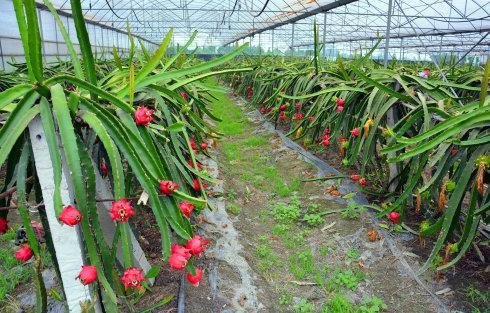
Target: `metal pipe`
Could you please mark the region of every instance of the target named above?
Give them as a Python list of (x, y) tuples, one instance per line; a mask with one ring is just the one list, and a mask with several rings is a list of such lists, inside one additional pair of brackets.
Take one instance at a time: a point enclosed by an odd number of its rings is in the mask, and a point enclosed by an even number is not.
[[(411, 33), (399, 34), (391, 36), (391, 39), (396, 39), (417, 37), (432, 36), (438, 36), (455, 35), (462, 34), (477, 33), (490, 32), (490, 27), (486, 27), (478, 30), (471, 29), (442, 31), (434, 31), (422, 33), (418, 33), (415, 31)], [(367, 37), (349, 38), (341, 39), (337, 39), (329, 41), (324, 42), (325, 44), (330, 43), (341, 43), (359, 41), (365, 41), (376, 40), (381, 39), (377, 36), (371, 36)], [(297, 47), (302, 46), (310, 46), (315, 43), (305, 43), (296, 45)]]
[[(327, 23), (326, 25), (327, 19), (327, 13), (324, 13), (324, 21), (323, 38), (323, 42), (327, 41), (326, 40), (326, 29)], [(324, 43), (323, 48), (323, 55), (325, 58), (326, 54), (326, 46)]]
[(490, 34), (490, 32), (488, 32), (465, 53), (459, 59), (453, 66), (453, 67), (457, 65), (477, 46)]
[(334, 9), (348, 4), (359, 0), (338, 0), (331, 3), (324, 5), (320, 6), (317, 8), (295, 16), (283, 21), (275, 23), (272, 25), (265, 27), (253, 30), (248, 33), (231, 40), (224, 44), (225, 46), (237, 41), (237, 40), (252, 36), (263, 32), (269, 30), (277, 28), (289, 24), (294, 24), (295, 22), (320, 13), (329, 11)]
[(385, 40), (384, 57), (384, 68), (386, 69), (388, 66), (388, 56), (389, 50), (390, 36), (391, 26), (391, 22), (393, 7), (393, 0), (389, 0), (388, 7), (388, 12), (386, 30)]

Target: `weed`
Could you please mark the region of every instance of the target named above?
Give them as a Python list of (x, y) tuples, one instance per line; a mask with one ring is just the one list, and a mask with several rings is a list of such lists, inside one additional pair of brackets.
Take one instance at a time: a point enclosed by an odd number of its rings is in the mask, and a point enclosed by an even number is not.
[(359, 307), (358, 311), (361, 313), (377, 313), (382, 312), (388, 308), (388, 307), (381, 298), (375, 296), (372, 296), (365, 298), (362, 303)]
[(364, 206), (360, 205), (357, 204), (354, 200), (350, 199), (349, 200), (347, 204), (347, 205), (341, 212), (342, 217), (351, 219), (355, 219), (359, 217), (366, 209)]
[(281, 224), (277, 224), (273, 226), (272, 230), (272, 234), (276, 235), (277, 236), (282, 236), (286, 234), (290, 229), (290, 227), (289, 225)]
[(336, 293), (330, 300), (325, 303), (324, 304), (322, 308), (322, 313), (354, 313), (355, 311), (354, 307), (346, 296)]
[(229, 203), (228, 205), (227, 203), (227, 208), (232, 214), (237, 215), (241, 213), (242, 208), (238, 205), (234, 203)]
[(311, 313), (315, 312), (315, 308), (313, 304), (309, 302), (305, 299), (301, 299), (298, 303), (294, 308), (294, 312), (297, 313)]
[(324, 245), (320, 247), (320, 255), (325, 257), (326, 256), (329, 254), (330, 250), (330, 248), (328, 246)]
[(270, 270), (274, 267), (282, 267), (282, 264), (280, 260), (274, 253), (270, 245), (266, 236), (262, 236), (258, 239), (262, 242), (256, 249), (255, 254), (259, 259), (257, 265), (260, 270), (265, 272)]
[(324, 219), (321, 215), (317, 214), (305, 214), (303, 218), (303, 219), (308, 225), (313, 227), (316, 226), (320, 225), (324, 223)]
[(352, 260), (356, 260), (359, 259), (360, 255), (359, 251), (357, 249), (353, 248), (349, 248), (346, 252), (346, 259)]
[(268, 211), (265, 209), (260, 209), (258, 212), (258, 217), (262, 223), (266, 223), (267, 221), (268, 215)]
[(278, 203), (273, 206), (272, 211), (273, 218), (278, 222), (286, 224), (289, 223), (293, 223), (297, 221), (300, 215), (300, 210), (299, 206), (294, 203), (289, 204), (283, 203)]
[(32, 274), (32, 267), (28, 264), (23, 264), (15, 259), (14, 252), (16, 248), (14, 247), (13, 242), (16, 236), (15, 225), (3, 235), (0, 238), (0, 301), (4, 299), (8, 294), (13, 291), (18, 284), (25, 283), (29, 281)]
[(333, 275), (329, 278), (328, 285), (329, 290), (338, 290), (343, 287), (348, 288), (352, 290), (355, 290), (360, 282), (364, 280), (365, 276), (363, 272), (359, 271), (353, 271), (349, 269), (347, 270), (336, 270)]
[(490, 291), (484, 291), (480, 290), (473, 285), (469, 285), (464, 289), (464, 293), (473, 306), (482, 307), (482, 308), (489, 307), (490, 307)]
[(285, 290), (283, 290), (280, 295), (279, 300), (279, 304), (282, 305), (286, 306), (291, 304), (293, 300), (293, 295), (289, 292)]
[(251, 136), (241, 142), (246, 147), (252, 148), (265, 145), (268, 143), (268, 139), (266, 137), (262, 136), (261, 137), (257, 136)]
[(227, 193), (226, 192), (226, 196), (227, 200), (232, 201), (236, 200), (238, 195), (236, 191), (233, 189), (229, 189)]
[(285, 234), (288, 236), (283, 236), (284, 243), (288, 249), (294, 249), (303, 245), (305, 241), (304, 234), (304, 232), (300, 232), (296, 230), (298, 229), (296, 228), (289, 230), (289, 233)]
[(314, 263), (313, 256), (310, 250), (306, 250), (301, 252), (296, 253), (289, 257), (290, 264), (289, 268), (291, 272), (295, 277), (297, 279), (302, 279), (306, 277), (306, 275), (310, 274), (314, 272)]

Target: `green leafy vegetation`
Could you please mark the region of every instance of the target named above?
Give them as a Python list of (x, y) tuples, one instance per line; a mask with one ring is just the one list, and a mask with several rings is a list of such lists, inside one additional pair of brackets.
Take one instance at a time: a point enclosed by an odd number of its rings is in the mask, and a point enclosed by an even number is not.
[[(236, 94), (243, 95), (265, 116), (301, 145), (322, 154), (339, 154), (342, 161), (337, 166), (358, 170), (356, 181), (360, 187), (383, 202), (377, 217), (386, 217), (389, 212), (400, 212), (400, 223), (408, 216), (407, 212), (415, 205), (417, 214), (434, 222), (422, 232), (420, 237), (438, 237), (432, 247), (432, 251), (421, 271), (428, 270), (444, 247), (453, 238), (458, 238), (459, 252), (451, 254), (451, 259), (437, 265), (439, 271), (453, 266), (462, 259), (467, 251), (474, 248), (478, 252), (478, 224), (484, 220), (490, 209), (488, 192), (483, 186), (488, 180), (490, 137), (488, 133), (490, 99), (487, 95), (490, 63), (454, 67), (453, 58), (441, 58), (438, 66), (426, 80), (418, 75), (421, 68), (431, 68), (433, 64), (392, 62), (386, 70), (379, 62), (369, 60), (377, 45), (361, 57), (345, 60), (339, 58), (334, 62), (318, 59), (316, 44), (314, 59), (289, 59), (269, 57), (243, 58), (235, 61), (243, 66), (252, 64), (256, 67), (252, 73), (235, 73), (222, 77)], [(342, 213), (345, 218), (357, 218), (364, 208), (351, 202)], [(466, 194), (472, 194), (474, 201), (468, 206), (464, 201)], [(434, 174), (428, 179), (424, 174), (429, 171)], [(396, 115), (392, 124), (391, 114)], [(401, 225), (392, 229), (400, 230)]]

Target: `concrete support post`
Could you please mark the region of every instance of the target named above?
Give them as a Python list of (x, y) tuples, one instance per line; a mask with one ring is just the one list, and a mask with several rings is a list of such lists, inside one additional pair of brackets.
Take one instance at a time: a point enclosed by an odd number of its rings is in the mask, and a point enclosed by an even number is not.
[[(57, 258), (69, 313), (70, 312), (82, 312), (80, 302), (89, 302), (93, 301), (89, 287), (81, 284), (76, 278), (84, 264), (84, 249), (78, 227), (70, 227), (60, 224), (55, 214), (53, 195), (54, 186), (53, 167), (40, 117), (38, 115), (29, 125), (29, 130), (36, 170), (41, 188), (44, 203), (53, 243)], [(64, 205), (74, 204), (73, 189), (69, 172), (63, 157), (62, 162), (61, 198)], [(64, 148), (60, 144), (60, 152)], [(97, 312), (101, 312), (99, 305)]]

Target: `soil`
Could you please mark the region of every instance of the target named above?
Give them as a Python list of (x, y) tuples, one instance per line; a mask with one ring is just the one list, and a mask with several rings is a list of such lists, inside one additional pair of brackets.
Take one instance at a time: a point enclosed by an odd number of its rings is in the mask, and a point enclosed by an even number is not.
[[(432, 274), (426, 275), (427, 283), (432, 289), (436, 291), (448, 288), (448, 292), (444, 293), (440, 298), (447, 304), (447, 308), (454, 312), (455, 311), (472, 312), (475, 308), (479, 308), (483, 312), (487, 312), (489, 303), (488, 294), (488, 288), (490, 281), (489, 262), (483, 263), (480, 256), (472, 248), (457, 265), (450, 270), (437, 274)], [(427, 258), (430, 253), (432, 244), (431, 240), (427, 239), (425, 245), (421, 246), (418, 238), (414, 236), (397, 236), (395, 233), (395, 238), (402, 251), (405, 251), (411, 262), (420, 263)], [(341, 157), (335, 149), (329, 149), (324, 153), (319, 153), (315, 151), (310, 151), (316, 156), (324, 160), (330, 165), (339, 169), (347, 175), (357, 173), (357, 166), (347, 167), (343, 166)], [(382, 272), (371, 271), (371, 275), (373, 283), (372, 287), (378, 292), (384, 295), (393, 297), (393, 301), (400, 303), (400, 294), (392, 291), (385, 292), (380, 289), (376, 290), (376, 286), (382, 286), (388, 283), (393, 282), (392, 278), (388, 277)], [(468, 286), (487, 293), (487, 299), (482, 298), (478, 304), (468, 297)], [(482, 245), (480, 250), (485, 260), (490, 260), (490, 247)], [(420, 217), (413, 214), (408, 217), (407, 224), (419, 225)], [(409, 290), (413, 283), (408, 281), (406, 285), (401, 285), (395, 284), (400, 288), (387, 288), (392, 290), (401, 291)], [(279, 125), (275, 128), (286, 134), (290, 128), (284, 125)], [(393, 263), (388, 261), (385, 265), (387, 269), (395, 269), (389, 264)], [(417, 312), (412, 305), (410, 311), (400, 310), (400, 312)], [(380, 201), (379, 198), (370, 197), (370, 200), (375, 200)], [(255, 110), (255, 117), (260, 114)], [(417, 301), (414, 298), (412, 304)], [(246, 108), (249, 111), (254, 109)], [(351, 230), (356, 230), (355, 226)], [(403, 304), (398, 307), (403, 308)], [(419, 267), (416, 264), (414, 268)], [(412, 290), (409, 294), (413, 294)]]
[[(237, 231), (241, 246), (240, 255), (247, 261), (254, 279), (252, 287), (258, 289), (257, 298), (258, 304), (254, 309), (246, 308), (246, 298), (237, 304), (229, 300), (235, 296), (232, 288), (242, 277), (235, 272), (233, 262), (224, 262), (214, 259), (216, 251), (209, 252), (205, 261), (213, 263), (211, 269), (218, 272), (218, 291), (212, 289), (207, 299), (221, 295), (220, 303), (208, 307), (204, 305), (188, 312), (237, 312), (292, 312), (301, 299), (306, 299), (318, 309), (336, 292), (318, 284), (315, 277), (307, 274), (299, 280), (290, 270), (296, 261), (290, 261), (293, 254), (303, 251), (311, 251), (316, 268), (323, 268), (322, 281), (328, 281), (339, 270), (361, 273), (364, 278), (354, 289), (343, 288), (339, 291), (348, 297), (351, 302), (359, 305), (367, 296), (376, 296), (383, 299), (388, 307), (388, 312), (447, 312), (454, 299), (452, 294), (434, 295), (443, 284), (435, 285), (430, 274), (416, 280), (413, 275), (420, 260), (406, 260), (403, 253), (411, 251), (400, 238), (396, 241), (398, 254), (391, 249), (388, 238), (381, 237), (373, 242), (368, 239), (367, 232), (371, 230), (379, 230), (379, 234), (383, 233), (366, 211), (358, 219), (347, 219), (338, 214), (328, 214), (320, 227), (309, 227), (300, 221), (292, 226), (295, 231), (282, 237), (272, 233), (277, 224), (270, 212), (275, 203), (291, 201), (289, 197), (281, 197), (262, 184), (243, 179), (244, 175), (251, 170), (247, 160), (262, 155), (266, 166), (274, 166), (279, 176), (289, 185), (296, 180), (318, 174), (317, 169), (306, 161), (295, 151), (286, 148), (278, 136), (263, 126), (264, 122), (257, 113), (241, 104), (241, 108), (249, 118), (245, 133), (223, 137), (221, 148), (216, 151), (219, 167), (219, 177), (224, 183), (223, 188), (229, 196), (222, 200), (242, 207), (237, 216), (229, 212), (227, 217)], [(300, 199), (302, 209), (315, 204), (321, 213), (345, 207), (346, 200), (327, 192), (334, 182), (305, 182), (292, 194)], [(268, 145), (240, 149), (240, 159), (230, 161), (223, 146), (232, 145), (240, 146), (252, 136), (267, 138)], [(265, 242), (269, 245), (274, 253), (269, 257), (274, 260), (272, 266), (264, 268), (264, 260), (257, 256), (257, 251)], [(203, 235), (213, 238), (215, 242), (224, 237), (220, 228), (231, 227), (221, 224), (213, 228), (203, 227)], [(293, 238), (299, 233), (304, 234), (303, 239), (298, 240), (297, 246), (288, 245), (288, 237)], [(350, 250), (358, 251), (359, 257), (351, 259), (347, 257)], [(404, 266), (400, 259), (414, 267), (410, 273)], [(201, 297), (187, 294), (187, 303)], [(291, 295), (291, 301), (285, 305), (284, 295)], [(328, 254), (323, 254), (322, 249), (328, 249)]]
[(141, 210), (135, 215), (134, 224), (132, 228), (136, 230), (135, 234), (151, 266), (161, 266), (161, 271), (155, 279), (154, 283), (151, 287), (151, 291), (147, 291), (138, 304), (136, 309), (144, 309), (156, 304), (169, 296), (174, 296), (168, 303), (152, 312), (176, 312), (178, 304), (178, 297), (182, 273), (171, 269), (166, 262), (162, 261), (161, 236), (155, 218), (150, 209), (146, 208)]
[[(147, 308), (172, 295), (172, 301), (152, 312), (176, 312), (179, 306), (191, 313), (214, 312), (293, 312), (303, 300), (307, 300), (317, 311), (337, 293), (344, 295), (358, 307), (368, 296), (380, 297), (388, 307), (386, 312), (470, 312), (473, 306), (465, 291), (468, 285), (481, 290), (487, 290), (490, 278), (487, 264), (483, 266), (476, 253), (470, 253), (452, 270), (442, 274), (442, 279), (435, 281), (433, 273), (428, 272), (417, 278), (413, 275), (430, 251), (430, 241), (422, 248), (416, 237), (409, 235), (388, 235), (367, 212), (362, 212), (358, 218), (345, 218), (340, 213), (325, 214), (321, 225), (312, 227), (300, 220), (289, 225), (290, 229), (283, 235), (276, 233), (279, 224), (272, 214), (273, 208), (277, 203), (291, 204), (294, 197), (300, 200), (301, 213), (315, 206), (318, 214), (346, 208), (347, 200), (343, 198), (350, 189), (337, 181), (304, 182), (288, 194), (281, 196), (267, 179), (252, 181), (245, 176), (256, 166), (275, 168), (280, 179), (290, 186), (303, 178), (319, 176), (321, 172), (299, 153), (286, 147), (283, 141), (270, 127), (255, 109), (246, 107), (242, 100), (235, 97), (234, 101), (240, 106), (247, 130), (238, 134), (223, 137), (218, 149), (208, 149), (215, 162), (201, 156), (201, 161), (220, 183), (209, 187), (210, 203), (216, 209), (197, 216), (198, 233), (211, 240), (210, 247), (195, 264), (206, 273), (199, 287), (192, 286), (183, 277), (183, 272), (171, 270), (161, 258), (160, 235), (152, 211), (141, 210), (133, 222), (137, 237), (151, 265), (161, 265), (162, 269), (150, 291), (145, 294), (137, 308)], [(363, 277), (355, 286), (350, 288), (337, 284), (330, 288), (328, 281), (335, 281), (338, 271), (357, 273)], [(342, 167), (340, 156), (332, 149), (325, 155), (315, 154), (346, 174), (353, 174), (355, 169)], [(307, 265), (297, 254), (310, 251), (314, 270), (308, 273)], [(265, 138), (268, 145), (245, 146), (251, 137)], [(230, 159), (225, 148), (237, 144), (240, 158)], [(264, 258), (257, 252), (264, 247), (269, 247), (271, 252)], [(373, 229), (379, 236), (372, 242), (367, 235)], [(185, 302), (179, 304), (179, 291), (185, 293)], [(291, 269), (306, 271), (300, 278)], [(231, 205), (241, 207), (240, 212), (232, 212)], [(448, 292), (436, 296), (436, 292), (447, 288)], [(336, 187), (340, 194), (332, 193), (332, 186)], [(482, 251), (489, 260), (488, 249)], [(353, 250), (358, 255), (348, 256)], [(25, 286), (17, 288), (24, 292)]]

